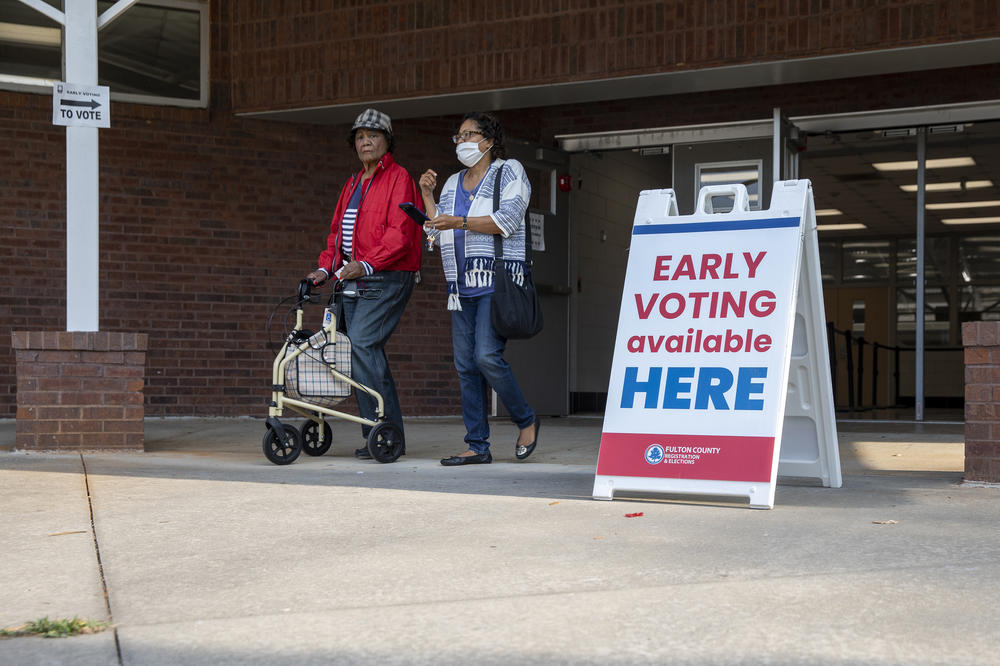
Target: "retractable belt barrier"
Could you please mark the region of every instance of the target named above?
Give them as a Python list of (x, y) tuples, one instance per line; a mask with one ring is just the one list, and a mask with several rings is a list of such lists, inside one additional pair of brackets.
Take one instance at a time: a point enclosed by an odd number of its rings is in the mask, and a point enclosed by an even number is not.
[[(817, 479), (826, 487), (840, 487), (841, 480), (812, 189), (809, 180), (776, 182), (768, 211), (750, 211), (747, 189), (742, 185), (709, 186), (701, 189), (695, 214), (679, 216), (673, 189), (642, 191), (637, 204), (620, 313), (593, 496), (608, 501), (619, 491), (747, 497), (753, 508), (773, 508), (777, 475)], [(734, 201), (732, 211), (714, 214), (712, 201), (726, 195)]]

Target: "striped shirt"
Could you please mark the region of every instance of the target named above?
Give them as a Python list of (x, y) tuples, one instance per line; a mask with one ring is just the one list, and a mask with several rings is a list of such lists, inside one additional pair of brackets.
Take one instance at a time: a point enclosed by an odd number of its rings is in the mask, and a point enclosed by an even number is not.
[[(352, 258), (354, 229), (360, 206), (367, 188), (363, 189), (360, 183), (355, 188), (346, 209), (341, 223), (342, 237), (342, 242), (341, 246), (343, 254), (349, 260)], [(373, 272), (371, 265), (362, 261), (361, 263), (367, 275), (371, 275)], [(339, 278), (340, 270), (335, 271)], [(371, 180), (367, 183), (370, 187)]]

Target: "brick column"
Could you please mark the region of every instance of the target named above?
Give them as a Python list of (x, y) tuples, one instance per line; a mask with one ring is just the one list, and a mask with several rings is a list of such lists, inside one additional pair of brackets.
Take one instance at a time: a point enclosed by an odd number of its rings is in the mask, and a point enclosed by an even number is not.
[(143, 420), (144, 410), (143, 392), (148, 334), (103, 332), (37, 332), (13, 331), (12, 342), (16, 357), (17, 397), (16, 447), (20, 450), (50, 450), (69, 451), (102, 449), (143, 450), (144, 436)]
[(1000, 483), (1000, 322), (972, 322), (962, 324), (965, 370), (965, 481)]

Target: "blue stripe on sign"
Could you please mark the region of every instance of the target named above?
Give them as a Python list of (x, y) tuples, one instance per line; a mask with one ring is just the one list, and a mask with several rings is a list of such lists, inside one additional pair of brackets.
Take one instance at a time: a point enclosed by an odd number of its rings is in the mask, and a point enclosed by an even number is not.
[(796, 227), (800, 226), (800, 217), (792, 218), (775, 218), (752, 220), (688, 223), (647, 225), (637, 225), (633, 227), (633, 235), (707, 232), (712, 231), (730, 231)]

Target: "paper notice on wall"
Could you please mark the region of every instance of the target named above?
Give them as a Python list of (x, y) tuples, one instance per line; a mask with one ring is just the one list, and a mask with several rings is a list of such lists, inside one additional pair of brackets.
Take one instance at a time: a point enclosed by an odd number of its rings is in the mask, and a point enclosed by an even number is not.
[(545, 251), (544, 230), (544, 215), (537, 213), (529, 213), (529, 221), (531, 232), (532, 251)]

